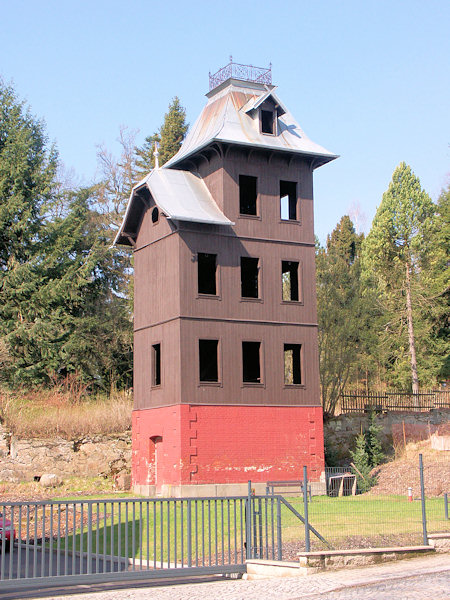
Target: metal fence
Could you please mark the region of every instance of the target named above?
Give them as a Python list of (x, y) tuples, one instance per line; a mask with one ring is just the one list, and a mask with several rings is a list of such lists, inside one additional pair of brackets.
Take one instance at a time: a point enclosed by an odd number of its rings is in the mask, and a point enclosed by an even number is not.
[[(420, 458), (420, 464), (407, 459), (382, 466), (380, 474), (372, 474), (374, 484), (368, 493), (360, 494), (339, 485), (337, 493), (311, 497), (309, 493), (285, 497), (273, 493), (280, 482), (270, 482), (268, 495), (253, 496), (250, 482), (247, 496), (213, 498), (81, 500), (0, 503), (0, 591), (25, 586), (47, 585), (161, 577), (195, 574), (244, 572), (246, 558), (295, 560), (300, 551), (419, 545), (426, 543), (430, 533), (450, 533), (448, 514), (448, 496), (450, 484), (450, 455), (444, 454), (441, 461)], [(327, 470), (328, 481), (353, 476), (347, 467), (340, 470)], [(305, 466), (302, 480), (292, 482), (294, 491), (310, 490)]]
[(1, 546), (0, 557), (0, 590), (8, 583), (27, 585), (38, 577), (42, 584), (89, 581), (106, 581), (116, 579), (154, 577), (172, 575), (241, 572), (245, 571), (245, 559), (252, 557), (281, 559), (281, 499), (277, 496), (251, 496), (251, 489), (247, 497), (163, 499), (135, 499), (52, 501), (16, 503), (0, 503)]
[(359, 412), (367, 412), (371, 410), (382, 411), (417, 411), (421, 412), (435, 409), (450, 408), (450, 390), (431, 390), (417, 394), (396, 392), (371, 393), (367, 394), (353, 394), (343, 393), (340, 397), (340, 409), (342, 413)]
[[(352, 467), (326, 469), (328, 495), (313, 496), (306, 509), (302, 498), (289, 498), (290, 505), (302, 514), (306, 522), (305, 532), (283, 504), (281, 513), (283, 544), (283, 558), (295, 559), (298, 553), (310, 550), (343, 549), (423, 545), (430, 533), (450, 533), (450, 522), (448, 518), (448, 497), (450, 493), (450, 453), (443, 453), (442, 459), (425, 455), (421, 466), (417, 459), (403, 459), (383, 465), (371, 475), (371, 490), (362, 494), (357, 487), (355, 496), (352, 489), (344, 487), (340, 495), (334, 483), (346, 475), (350, 481), (354, 474), (359, 487), (361, 482), (359, 476)], [(310, 525), (322, 536), (322, 540), (308, 527), (309, 535), (306, 534), (306, 527)]]

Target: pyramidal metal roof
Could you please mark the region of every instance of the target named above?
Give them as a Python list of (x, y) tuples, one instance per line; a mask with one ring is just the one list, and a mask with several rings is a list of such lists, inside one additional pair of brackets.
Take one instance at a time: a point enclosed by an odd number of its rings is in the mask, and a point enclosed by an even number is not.
[[(202, 112), (188, 134), (177, 154), (165, 164), (163, 168), (172, 168), (214, 142), (221, 142), (308, 155), (317, 158), (315, 167), (320, 166), (338, 157), (310, 139), (278, 97), (275, 91), (275, 86), (243, 81), (231, 78), (206, 94), (208, 101)], [(270, 98), (277, 111), (277, 130), (275, 135), (261, 133), (258, 107)]]

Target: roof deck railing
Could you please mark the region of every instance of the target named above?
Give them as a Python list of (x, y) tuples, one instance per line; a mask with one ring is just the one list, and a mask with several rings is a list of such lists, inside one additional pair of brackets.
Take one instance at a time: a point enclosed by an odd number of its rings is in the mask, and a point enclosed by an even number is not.
[(209, 89), (210, 91), (218, 86), (229, 78), (271, 85), (272, 81), (272, 64), (270, 63), (268, 68), (257, 67), (252, 65), (245, 65), (233, 62), (231, 55), (230, 58), (230, 62), (225, 66), (213, 74), (209, 73)]

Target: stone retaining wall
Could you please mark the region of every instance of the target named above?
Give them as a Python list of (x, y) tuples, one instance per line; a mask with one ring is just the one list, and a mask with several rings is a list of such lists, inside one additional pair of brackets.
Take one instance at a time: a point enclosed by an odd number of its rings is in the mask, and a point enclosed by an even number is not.
[[(381, 439), (384, 451), (389, 454), (392, 450), (393, 445), (398, 444), (403, 445), (403, 432), (407, 442), (427, 439), (434, 433), (440, 429), (440, 425), (450, 422), (450, 409), (442, 409), (425, 412), (394, 412), (382, 413), (377, 416), (377, 420), (382, 428)], [(327, 453), (331, 452), (336, 461), (346, 463), (351, 459), (349, 450), (354, 449), (356, 436), (368, 426), (368, 414), (343, 414), (324, 422), (324, 436)]]
[(94, 436), (71, 441), (62, 438), (42, 439), (19, 439), (9, 434), (0, 426), (0, 481), (7, 481), (11, 482), (28, 481), (45, 473), (53, 473), (62, 477), (73, 476), (90, 476), (105, 475), (112, 476), (123, 471), (129, 471), (131, 462), (131, 432), (106, 436)]

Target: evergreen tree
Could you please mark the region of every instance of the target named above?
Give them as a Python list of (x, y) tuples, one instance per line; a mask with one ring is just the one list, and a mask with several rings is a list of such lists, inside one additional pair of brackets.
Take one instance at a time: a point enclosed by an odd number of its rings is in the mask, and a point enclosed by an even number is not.
[(186, 121), (186, 111), (181, 105), (178, 97), (175, 97), (169, 105), (169, 110), (165, 115), (163, 124), (160, 130), (160, 134), (159, 161), (161, 166), (164, 164), (177, 153), (186, 135), (188, 128)]
[(366, 445), (366, 436), (361, 432), (356, 438), (355, 450), (350, 452), (354, 464), (356, 468), (356, 473), (358, 488), (362, 493), (369, 491), (373, 484), (373, 480), (370, 475), (371, 469), (370, 461)]
[(155, 164), (154, 152), (156, 142), (159, 148), (159, 165), (161, 166), (165, 163), (177, 153), (186, 135), (188, 128), (186, 121), (186, 111), (181, 105), (178, 97), (175, 97), (169, 105), (168, 111), (165, 115), (163, 124), (158, 132), (146, 138), (143, 146), (135, 149), (136, 159), (136, 165), (141, 178), (154, 168)]
[(135, 150), (136, 156), (136, 167), (139, 175), (143, 177), (149, 173), (155, 166), (155, 159), (154, 155), (155, 149), (155, 143), (159, 146), (161, 139), (159, 133), (155, 133), (151, 136), (147, 136), (143, 145)]
[(430, 259), (434, 252), (435, 215), (436, 207), (421, 186), (419, 180), (405, 163), (401, 163), (395, 171), (392, 180), (373, 221), (371, 230), (363, 245), (363, 262), (366, 281), (372, 280), (377, 288), (378, 300), (383, 315), (379, 323), (379, 358), (385, 364), (391, 382), (398, 387), (408, 387), (408, 379), (413, 392), (418, 393), (420, 376), (424, 384), (436, 378), (437, 365), (435, 353), (431, 364), (424, 361), (426, 344), (430, 336), (430, 320), (425, 317), (424, 311), (432, 311), (435, 303), (425, 282)]
[(57, 166), (57, 154), (55, 148), (48, 146), (42, 122), (33, 117), (23, 102), (18, 100), (13, 89), (3, 83), (0, 78), (0, 282), (6, 271), (14, 265), (26, 262), (34, 254), (34, 242), (39, 236), (42, 224), (42, 211), (46, 204), (52, 197)]
[(369, 414), (369, 420), (368, 429), (366, 435), (366, 441), (370, 465), (373, 467), (377, 466), (383, 462), (385, 458), (380, 437), (381, 436), (382, 428), (377, 421), (377, 416), (375, 411), (371, 410)]
[(316, 252), (319, 338), (320, 377), (323, 407), (326, 413), (333, 414), (340, 394), (348, 381), (352, 370), (356, 368), (358, 357), (361, 354), (365, 316), (364, 312), (365, 302), (361, 290), (359, 255), (362, 237), (356, 234), (352, 223), (348, 216), (344, 216), (327, 240), (326, 248), (318, 248)]

